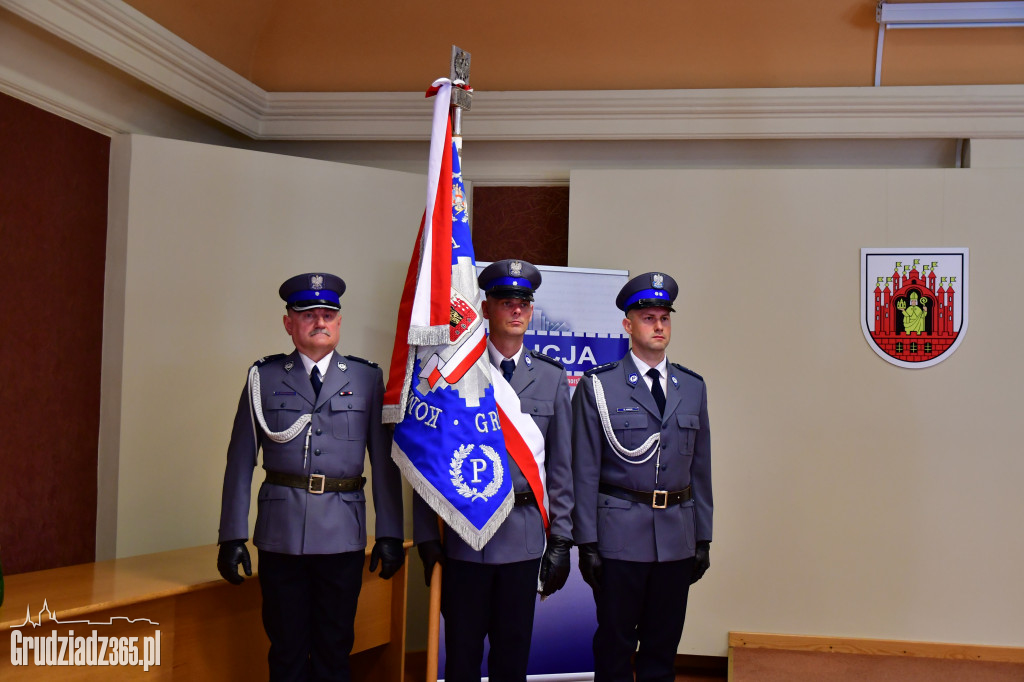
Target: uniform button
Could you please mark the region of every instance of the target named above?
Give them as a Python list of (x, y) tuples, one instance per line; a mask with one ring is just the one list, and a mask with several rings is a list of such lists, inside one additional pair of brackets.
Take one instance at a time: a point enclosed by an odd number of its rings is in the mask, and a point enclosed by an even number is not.
[(283, 401), (280, 405), (281, 408), (284, 408), (286, 405), (285, 401), (284, 403)]
[(629, 425), (629, 421), (626, 421), (625, 424), (626, 427), (630, 426)]
[(538, 408), (536, 407), (534, 407), (533, 410), (534, 413), (538, 412)]
[(316, 435), (321, 435), (322, 433), (322, 429), (318, 428), (316, 431)]
[(321, 408), (319, 408), (315, 410), (317, 414), (321, 413)]
[(318, 456), (321, 454), (321, 450), (320, 449), (316, 449), (314, 452), (315, 455)]
[(348, 406), (349, 409), (351, 409), (353, 405), (351, 404), (353, 403), (349, 403)]

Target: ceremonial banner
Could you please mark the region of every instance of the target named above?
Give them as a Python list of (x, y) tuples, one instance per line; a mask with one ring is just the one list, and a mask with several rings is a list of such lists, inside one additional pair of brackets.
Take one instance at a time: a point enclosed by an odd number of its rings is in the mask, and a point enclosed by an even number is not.
[(961, 343), (968, 324), (968, 295), (969, 253), (967, 248), (926, 248), (918, 249), (862, 248), (861, 253), (861, 322), (865, 338), (874, 352), (891, 364), (906, 368), (922, 368), (934, 365), (948, 358)]
[(403, 290), (384, 406), (384, 422), (396, 423), (392, 455), (406, 479), (439, 516), (474, 549), (481, 549), (512, 510), (513, 496), (503, 429), (511, 425), (499, 414), (488, 361), (475, 264), (458, 153), (453, 142), (449, 108), (452, 87), (447, 78), (437, 80), (428, 95), (436, 94), (431, 142), (426, 207)]

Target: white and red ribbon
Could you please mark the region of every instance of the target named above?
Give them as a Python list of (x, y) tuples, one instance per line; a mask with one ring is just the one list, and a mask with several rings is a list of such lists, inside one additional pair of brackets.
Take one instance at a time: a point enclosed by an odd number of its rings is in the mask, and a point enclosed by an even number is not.
[(526, 479), (537, 500), (546, 531), (549, 527), (548, 504), (546, 481), (544, 436), (531, 416), (522, 413), (519, 396), (504, 377), (500, 370), (491, 365), (491, 377), (501, 425), (508, 454), (515, 462)]

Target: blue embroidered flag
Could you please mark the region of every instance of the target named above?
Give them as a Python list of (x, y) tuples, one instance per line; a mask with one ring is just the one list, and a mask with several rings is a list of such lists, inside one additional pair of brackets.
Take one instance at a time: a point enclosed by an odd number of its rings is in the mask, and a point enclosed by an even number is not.
[[(479, 302), (480, 298), (458, 152), (452, 140), (449, 114), (450, 84), (444, 79), (438, 82), (429, 166), (427, 206), (403, 291), (389, 381), (385, 396), (384, 421), (396, 423), (392, 456), (415, 490), (455, 532), (476, 550), (483, 547), (511, 511), (514, 500), (505, 444), (493, 389)], [(448, 317), (439, 325), (436, 305), (442, 292), (447, 306)]]

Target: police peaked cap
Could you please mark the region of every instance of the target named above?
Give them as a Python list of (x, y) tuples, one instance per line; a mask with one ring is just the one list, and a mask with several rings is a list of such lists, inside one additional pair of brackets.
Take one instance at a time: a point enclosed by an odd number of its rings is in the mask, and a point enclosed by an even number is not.
[(675, 280), (667, 274), (659, 272), (647, 272), (630, 279), (622, 288), (616, 298), (616, 307), (625, 312), (634, 309), (657, 307), (665, 308), (672, 312), (676, 312), (672, 305), (678, 294), (678, 286)]
[(534, 293), (541, 283), (541, 273), (533, 264), (517, 259), (506, 259), (491, 263), (479, 274), (478, 283), (487, 296), (498, 298), (517, 298), (532, 302), (534, 298)]
[(346, 288), (344, 281), (338, 276), (326, 273), (307, 273), (288, 278), (279, 289), (279, 295), (286, 303), (287, 308), (298, 311), (302, 311), (317, 308), (340, 309), (340, 299)]

